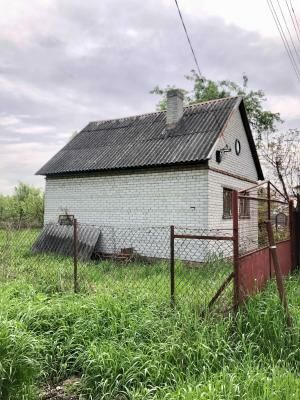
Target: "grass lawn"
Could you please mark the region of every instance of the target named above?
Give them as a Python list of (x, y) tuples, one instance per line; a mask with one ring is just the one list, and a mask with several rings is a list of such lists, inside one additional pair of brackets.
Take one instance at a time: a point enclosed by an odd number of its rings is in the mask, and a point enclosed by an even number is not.
[[(142, 264), (123, 265), (107, 262), (99, 264), (93, 263), (79, 265), (80, 294), (72, 294), (72, 261), (48, 255), (32, 255), (28, 249), (37, 232), (22, 232), (22, 236), (7, 237), (0, 231), (0, 399), (38, 399), (45, 387), (63, 387), (64, 397), (43, 397), (73, 399), (166, 399), (248, 399), (300, 399), (300, 313), (299, 276), (291, 277), (286, 283), (294, 324), (292, 330), (287, 330), (273, 282), (265, 292), (252, 298), (244, 309), (235, 316), (222, 317), (217, 313), (200, 319), (198, 315), (199, 306), (204, 305), (231, 268), (228, 264), (212, 261), (200, 268), (188, 268), (178, 262), (176, 266), (176, 286), (178, 305), (174, 312), (169, 306), (169, 285), (167, 264), (146, 265)], [(221, 302), (228, 301), (225, 294)]]

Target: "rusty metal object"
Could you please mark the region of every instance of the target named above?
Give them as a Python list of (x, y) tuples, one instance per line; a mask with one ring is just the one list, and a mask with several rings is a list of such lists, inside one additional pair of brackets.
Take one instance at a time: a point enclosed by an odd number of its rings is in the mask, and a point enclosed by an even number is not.
[(240, 304), (241, 300), (240, 291), (240, 287), (239, 256), (239, 216), (238, 205), (239, 197), (237, 191), (233, 191), (232, 196), (232, 208), (233, 230), (233, 248), (234, 270), (234, 295), (233, 302), (235, 311), (237, 310)]
[(295, 250), (297, 247), (296, 241), (295, 238), (295, 226), (294, 209), (294, 205), (293, 200), (290, 199), (289, 202), (289, 229), (291, 245), (291, 265), (293, 270), (296, 266), (296, 255)]
[(77, 220), (78, 219), (74, 218), (73, 223), (73, 263), (74, 269), (73, 274), (74, 272), (74, 291), (76, 294), (79, 290), (78, 283), (78, 259), (78, 243)]
[(231, 272), (227, 278), (226, 278), (208, 304), (208, 310), (210, 310), (222, 293), (226, 288), (234, 277), (234, 272)]
[(174, 231), (174, 226), (173, 224), (170, 228), (170, 291), (171, 303), (171, 307), (175, 307), (175, 257), (174, 242), (175, 238)]
[(191, 239), (202, 240), (200, 239), (207, 240), (212, 240), (216, 241), (221, 240), (219, 241), (229, 240), (229, 241), (233, 240), (233, 237), (231, 236), (222, 236), (204, 235), (198, 235), (180, 234), (174, 234), (174, 238)]
[(288, 326), (290, 327), (292, 324), (291, 316), (290, 316), (288, 308), (288, 304), (285, 290), (283, 282), (283, 278), (280, 266), (279, 259), (277, 252), (277, 247), (274, 238), (272, 226), (271, 221), (266, 221), (266, 225), (268, 234), (269, 243), (271, 256), (272, 256), (273, 264), (275, 272), (276, 282), (280, 300), (285, 312), (286, 320)]

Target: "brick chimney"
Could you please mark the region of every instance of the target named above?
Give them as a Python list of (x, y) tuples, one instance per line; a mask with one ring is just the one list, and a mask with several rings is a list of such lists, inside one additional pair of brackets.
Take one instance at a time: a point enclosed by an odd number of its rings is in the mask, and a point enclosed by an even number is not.
[(181, 90), (177, 89), (170, 89), (167, 93), (167, 106), (166, 119), (167, 129), (171, 129), (175, 127), (177, 123), (181, 118), (183, 114), (183, 102), (184, 96)]

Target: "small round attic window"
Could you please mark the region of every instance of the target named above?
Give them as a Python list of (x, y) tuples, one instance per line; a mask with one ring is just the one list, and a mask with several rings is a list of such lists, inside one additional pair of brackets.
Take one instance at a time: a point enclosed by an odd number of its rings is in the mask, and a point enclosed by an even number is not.
[(239, 155), (241, 151), (241, 144), (239, 140), (237, 138), (235, 141), (235, 151), (236, 155)]

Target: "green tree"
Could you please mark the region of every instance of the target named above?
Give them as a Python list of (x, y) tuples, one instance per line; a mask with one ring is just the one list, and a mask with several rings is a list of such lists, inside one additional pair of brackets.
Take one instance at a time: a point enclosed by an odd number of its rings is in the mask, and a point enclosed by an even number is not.
[(27, 225), (41, 225), (43, 221), (44, 205), (44, 197), (43, 192), (39, 189), (22, 182), (21, 182), (15, 187), (13, 195), (9, 196), (0, 195), (0, 221), (3, 223), (10, 222), (19, 226), (19, 227)]
[[(190, 74), (185, 76), (188, 81), (192, 82), (192, 91), (181, 89), (185, 95), (185, 105), (188, 105), (200, 102), (223, 98), (231, 96), (242, 96), (244, 99), (245, 106), (251, 127), (256, 133), (258, 143), (261, 141), (263, 132), (275, 132), (277, 123), (282, 122), (279, 113), (274, 113), (268, 110), (265, 110), (263, 104), (266, 100), (265, 93), (261, 90), (251, 90), (248, 86), (248, 77), (244, 74), (242, 84), (239, 84), (229, 80), (218, 81), (214, 81), (198, 75), (193, 69)], [(164, 110), (166, 107), (166, 95), (168, 90), (176, 87), (169, 85), (165, 88), (155, 87), (150, 93), (159, 95), (161, 98), (157, 106), (158, 110)]]

